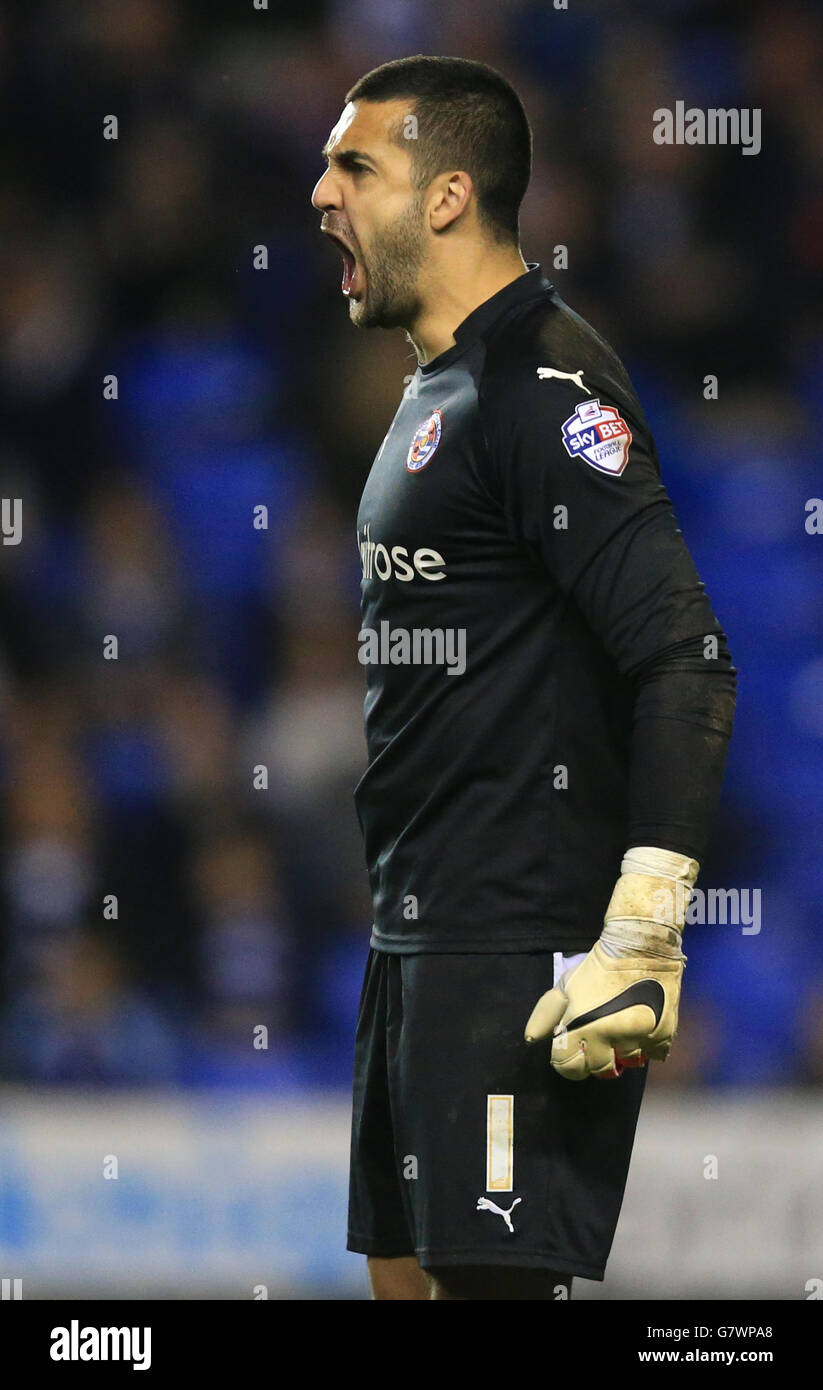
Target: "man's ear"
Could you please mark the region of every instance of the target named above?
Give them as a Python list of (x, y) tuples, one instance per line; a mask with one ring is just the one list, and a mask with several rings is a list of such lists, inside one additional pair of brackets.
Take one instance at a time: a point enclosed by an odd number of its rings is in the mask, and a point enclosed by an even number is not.
[(464, 171), (457, 171), (436, 178), (430, 194), (429, 221), (432, 231), (442, 232), (463, 214), (471, 201), (473, 194), (473, 183), (470, 175)]

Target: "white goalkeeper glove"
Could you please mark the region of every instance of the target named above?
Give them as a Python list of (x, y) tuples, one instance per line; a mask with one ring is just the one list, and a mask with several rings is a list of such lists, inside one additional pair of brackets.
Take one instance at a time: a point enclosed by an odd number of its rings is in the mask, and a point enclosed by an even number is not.
[(622, 861), (621, 872), (605, 914), (602, 934), (583, 962), (562, 974), (556, 985), (539, 999), (525, 1028), (526, 1041), (532, 1043), (553, 1035), (551, 1062), (558, 1073), (572, 1080), (617, 1077), (625, 1067), (642, 1066), (648, 1059), (665, 1060), (677, 1029), (681, 981), (686, 959), (680, 945), (687, 906), (700, 867), (694, 859), (652, 847), (631, 848)]

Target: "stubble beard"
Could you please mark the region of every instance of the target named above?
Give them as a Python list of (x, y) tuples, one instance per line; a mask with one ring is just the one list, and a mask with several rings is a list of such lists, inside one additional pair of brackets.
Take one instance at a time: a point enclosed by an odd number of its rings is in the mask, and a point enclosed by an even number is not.
[(414, 322), (420, 307), (419, 275), (425, 253), (425, 238), (422, 217), (422, 197), (416, 195), (407, 207), (380, 235), (371, 249), (364, 293), (360, 300), (349, 300), (350, 321), (359, 327), (404, 328)]

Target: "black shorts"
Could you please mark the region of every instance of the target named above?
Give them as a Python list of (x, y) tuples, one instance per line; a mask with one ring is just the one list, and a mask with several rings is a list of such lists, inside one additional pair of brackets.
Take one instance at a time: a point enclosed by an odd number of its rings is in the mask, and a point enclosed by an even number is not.
[(573, 1081), (560, 1077), (550, 1065), (548, 1043), (525, 1044), (524, 1026), (540, 994), (551, 987), (561, 966), (552, 953), (398, 955), (369, 950), (356, 1033), (347, 1249), (370, 1255), (387, 1257), (416, 1254), (421, 1266), (496, 1264), (540, 1268), (602, 1281), (621, 1207), (648, 1067), (625, 1070), (618, 1079)]

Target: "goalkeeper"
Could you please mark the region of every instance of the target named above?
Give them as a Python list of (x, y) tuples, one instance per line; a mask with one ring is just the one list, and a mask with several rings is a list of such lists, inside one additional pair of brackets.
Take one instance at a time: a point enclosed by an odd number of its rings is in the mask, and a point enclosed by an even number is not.
[[(720, 791), (734, 704), (735, 676), (728, 647), (685, 544), (662, 480), (656, 444), (631, 381), (613, 349), (563, 299), (540, 266), (520, 254), (517, 210), (530, 178), (531, 134), (519, 97), (500, 74), (469, 60), (419, 55), (386, 63), (355, 83), (325, 148), (327, 163), (312, 200), (343, 259), (341, 290), (355, 326), (405, 329), (418, 363), (365, 482), (357, 519), (363, 634), (391, 634), (391, 654), (367, 662), (365, 716), (369, 763), (354, 793), (372, 887), (373, 921), (355, 1041), (348, 1247), (366, 1255), (377, 1299), (551, 1299), (576, 1276), (602, 1281), (623, 1197), (649, 1060), (664, 1059), (675, 1033), (682, 970), (681, 928)], [(467, 662), (457, 677), (436, 659), (409, 658), (418, 635), (461, 639)]]

